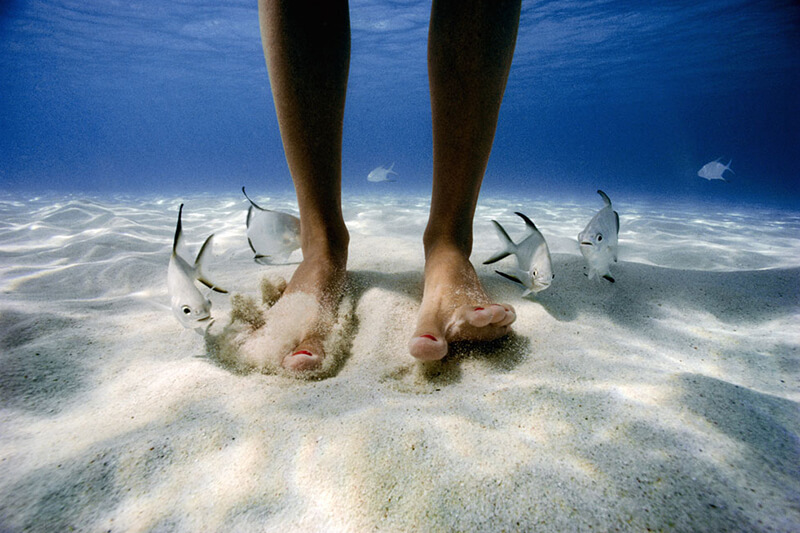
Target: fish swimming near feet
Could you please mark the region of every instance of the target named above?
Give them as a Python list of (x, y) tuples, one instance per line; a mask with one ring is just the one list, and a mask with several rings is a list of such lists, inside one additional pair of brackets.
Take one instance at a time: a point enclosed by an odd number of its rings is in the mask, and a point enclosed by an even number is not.
[(505, 230), (497, 221), (492, 220), (497, 234), (504, 248), (492, 256), (483, 263), (492, 264), (512, 254), (516, 256), (518, 267), (507, 272), (495, 271), (499, 275), (522, 285), (526, 288), (522, 296), (538, 293), (548, 288), (554, 277), (549, 249), (543, 236), (532, 221), (524, 213), (515, 212), (526, 224), (526, 235), (518, 244), (514, 243)]
[(249, 245), (255, 255), (255, 261), (262, 264), (279, 263), (285, 263), (293, 251), (300, 248), (300, 219), (293, 215), (260, 207), (247, 194), (243, 186), (241, 190), (251, 205), (248, 210), (246, 222), (247, 228), (246, 232)]
[(731, 172), (735, 172), (730, 167), (732, 160), (732, 158), (726, 166), (719, 162), (721, 158), (718, 158), (717, 160), (707, 163), (698, 171), (697, 175), (700, 177), (710, 181), (713, 180), (718, 180), (727, 181), (723, 175), (726, 170)]
[[(181, 203), (168, 269), (167, 284), (170, 297), (172, 310), (178, 320), (185, 328), (193, 329), (202, 335), (213, 321), (210, 314), (211, 303), (207, 296), (212, 290), (221, 293), (227, 292), (204, 278), (201, 269), (203, 260), (210, 252), (212, 245), (213, 233), (205, 240), (193, 264), (188, 261), (179, 254), (179, 249), (183, 248), (182, 213), (184, 205)], [(204, 295), (195, 284), (196, 281), (208, 287), (209, 291)]]
[(611, 199), (601, 190), (596, 191), (603, 199), (605, 206), (597, 212), (578, 237), (581, 252), (589, 267), (588, 277), (592, 279), (596, 277), (601, 277), (612, 283), (616, 280), (610, 274), (610, 264), (617, 261), (617, 251), (619, 228), (619, 214), (612, 209)]
[(371, 182), (382, 182), (386, 181), (391, 182), (397, 181), (396, 180), (388, 178), (388, 174), (393, 174), (397, 175), (397, 172), (393, 171), (394, 163), (392, 163), (388, 168), (380, 166), (372, 170), (367, 176), (367, 180)]

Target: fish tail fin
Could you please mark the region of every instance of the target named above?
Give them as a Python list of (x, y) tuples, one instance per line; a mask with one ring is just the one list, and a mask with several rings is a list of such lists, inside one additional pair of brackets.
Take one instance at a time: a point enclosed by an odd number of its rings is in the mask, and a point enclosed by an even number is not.
[(726, 166), (727, 170), (728, 170), (735, 174), (735, 173), (732, 168), (730, 168), (731, 163), (732, 165), (732, 158)]
[(611, 201), (607, 194), (601, 190), (598, 189), (597, 192), (603, 199), (604, 202), (606, 206), (610, 206), (611, 205)]
[(516, 246), (508, 235), (504, 228), (496, 221), (492, 220), (494, 227), (503, 247), (503, 249), (493, 255), (482, 264), (491, 264), (500, 260), (516, 252), (517, 247)]

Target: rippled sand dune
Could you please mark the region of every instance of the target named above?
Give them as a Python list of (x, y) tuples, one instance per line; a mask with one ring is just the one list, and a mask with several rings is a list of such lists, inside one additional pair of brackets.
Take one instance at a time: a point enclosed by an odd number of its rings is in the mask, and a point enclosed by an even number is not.
[[(621, 219), (619, 263), (612, 267), (617, 283), (587, 279), (575, 237), (602, 204), (593, 193), (579, 203), (513, 202), (497, 197), (482, 197), (476, 216), (473, 261), (492, 296), (515, 306), (519, 316), (513, 336), (485, 347), (462, 347), (441, 363), (422, 366), (413, 361), (406, 350), (420, 299), (423, 260), (420, 242), (429, 204), (419, 197), (345, 197), (345, 215), (351, 231), (351, 292), (356, 322), (345, 361), (331, 378), (307, 382), (276, 375), (231, 372), (208, 356), (202, 336), (181, 327), (168, 308), (166, 273), (179, 203), (184, 203), (184, 235), (195, 252), (210, 233), (216, 233), (214, 253), (204, 271), (228, 291), (256, 295), (262, 275), (289, 277), (302, 256), (297, 251), (286, 265), (255, 264), (245, 237), (246, 200), (242, 197), (106, 198), (0, 196), (0, 531), (83, 531), (798, 531), (800, 516), (800, 213), (751, 207), (666, 206), (613, 198)], [(480, 264), (499, 246), (489, 220), (501, 221), (515, 240), (523, 231), (514, 210), (530, 215), (550, 243), (556, 277), (550, 289), (524, 300), (521, 289)], [(223, 324), (231, 307), (228, 296), (212, 294), (212, 314)], [(257, 198), (264, 207), (297, 213), (291, 197)]]

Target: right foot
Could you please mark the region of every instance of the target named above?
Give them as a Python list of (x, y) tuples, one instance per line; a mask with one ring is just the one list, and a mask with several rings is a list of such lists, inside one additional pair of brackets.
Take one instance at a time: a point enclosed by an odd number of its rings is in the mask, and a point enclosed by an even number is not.
[[(298, 334), (299, 341), (291, 351), (282, 357), (281, 366), (290, 371), (299, 372), (318, 369), (326, 356), (323, 345), (335, 321), (338, 306), (343, 294), (346, 276), (346, 252), (345, 258), (338, 260), (327, 254), (305, 257), (296, 270), (283, 295), (273, 307), (269, 310), (268, 314), (283, 314), (294, 315), (301, 314), (300, 323), (294, 324), (303, 328)], [(301, 295), (312, 296), (313, 300), (301, 297)], [(294, 307), (303, 306), (299, 309)]]

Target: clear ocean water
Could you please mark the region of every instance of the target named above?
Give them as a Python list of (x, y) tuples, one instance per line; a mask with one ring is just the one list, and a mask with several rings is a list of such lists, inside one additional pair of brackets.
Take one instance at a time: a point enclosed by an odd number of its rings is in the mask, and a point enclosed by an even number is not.
[[(281, 264), (259, 265), (247, 243), (244, 186), (261, 206), (298, 214), (268, 87), (254, 0), (0, 0), (0, 531), (748, 531), (800, 531), (800, 5), (795, 1), (525, 1), (515, 57), (476, 217), (472, 261), (488, 294), (518, 311), (513, 334), (498, 342), (456, 349), (438, 365), (419, 365), (408, 353), (421, 300), (424, 259), (421, 238), (427, 219), (432, 158), (425, 46), (430, 2), (401, 0), (351, 1), (352, 52), (343, 159), (344, 216), (351, 235), (347, 286), (328, 353), (334, 372), (318, 382), (283, 377), (277, 366), (287, 351), (265, 349), (262, 372), (232, 373), (194, 330), (183, 328), (171, 311), (166, 275), (180, 206), (189, 261), (213, 232), (214, 245), (203, 272), (231, 294), (211, 294), (213, 325), (224, 331), (242, 300), (260, 296), (262, 277), (289, 279), (301, 260), (300, 250)], [(515, 210), (531, 216), (549, 243), (556, 275), (547, 291), (523, 299), (521, 287), (494, 273), (515, 264), (514, 257), (483, 265), (500, 247), (491, 220), (497, 220), (518, 243), (525, 227)], [(620, 216), (619, 262), (611, 266), (616, 282), (588, 278), (576, 236), (602, 205), (597, 189), (607, 192)], [(267, 325), (250, 333), (274, 348), (292, 335), (270, 335), (294, 316), (262, 305)], [(700, 179), (698, 169), (716, 159), (732, 163), (727, 182)], [(366, 176), (374, 167), (395, 163), (396, 183), (369, 183)]]
[[(584, 198), (600, 187), (613, 196), (630, 195), (643, 198), (800, 207), (800, 5), (790, 1), (678, 1), (669, 2), (593, 1), (524, 1), (519, 37), (483, 195), (521, 195), (538, 199)], [(272, 105), (259, 34), (255, 0), (171, 2), (87, 0), (5, 1), (0, 4), (0, 188), (7, 191), (170, 194), (235, 193), (244, 183), (261, 195), (291, 189)], [(430, 1), (351, 1), (352, 49), (343, 163), (345, 193), (426, 193), (431, 171), (431, 135), (426, 63), (426, 40)], [(717, 158), (733, 164), (729, 183), (704, 181), (696, 175), (701, 165)], [(365, 180), (370, 169), (394, 162), (398, 183), (372, 185)]]

